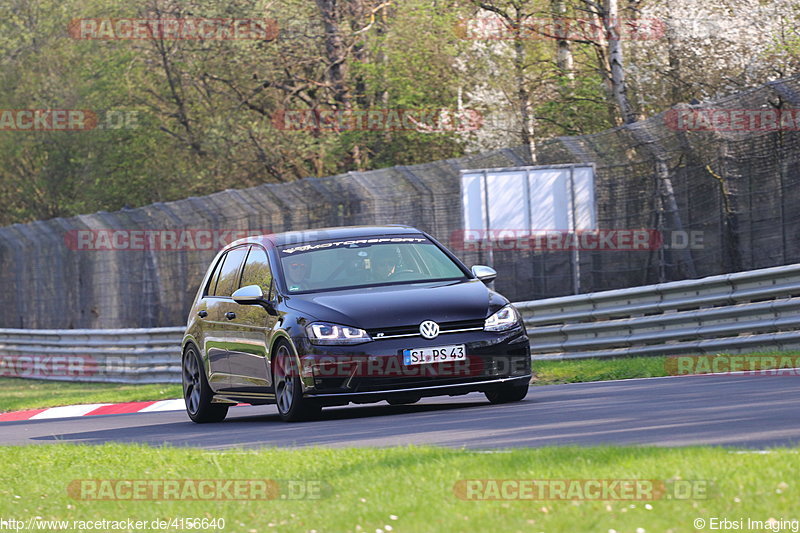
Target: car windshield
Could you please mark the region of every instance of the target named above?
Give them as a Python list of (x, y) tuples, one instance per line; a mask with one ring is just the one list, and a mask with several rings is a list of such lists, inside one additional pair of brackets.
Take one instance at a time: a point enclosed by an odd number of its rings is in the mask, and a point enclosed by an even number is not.
[(287, 290), (291, 293), (312, 292), (390, 284), (465, 279), (466, 275), (456, 263), (436, 245), (424, 236), (378, 236), (285, 246), (278, 248)]

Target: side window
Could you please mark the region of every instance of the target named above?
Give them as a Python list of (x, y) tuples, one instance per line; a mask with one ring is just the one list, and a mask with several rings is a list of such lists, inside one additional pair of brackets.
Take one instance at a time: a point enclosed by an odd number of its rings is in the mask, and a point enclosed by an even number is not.
[(215, 290), (217, 285), (221, 270), (225, 260), (227, 253), (222, 256), (218, 262), (206, 288), (205, 295), (207, 296), (211, 295), (212, 297), (215, 293)]
[(257, 246), (253, 246), (247, 258), (240, 286), (256, 285), (260, 286), (265, 297), (269, 299), (272, 280), (272, 274), (266, 253), (263, 249)]
[(219, 296), (226, 297), (231, 295), (238, 287), (238, 277), (241, 265), (248, 251), (248, 247), (239, 247), (228, 252), (226, 256), (222, 267), (220, 271), (219, 279), (216, 285), (215, 296)]

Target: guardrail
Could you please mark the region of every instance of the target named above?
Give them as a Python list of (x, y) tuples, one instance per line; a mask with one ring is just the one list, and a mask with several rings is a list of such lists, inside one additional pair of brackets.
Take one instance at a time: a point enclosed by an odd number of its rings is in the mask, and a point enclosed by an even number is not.
[(5, 376), (68, 381), (84, 381), (134, 383), (179, 383), (181, 379), (180, 370), (180, 344), (185, 327), (169, 327), (167, 328), (100, 330), (46, 330), (0, 329), (0, 376)]
[[(800, 350), (800, 264), (711, 277), (520, 303), (515, 304), (522, 314), (529, 334), (534, 360), (691, 354), (736, 353), (760, 350)], [(165, 328), (102, 330), (46, 330), (0, 329), (0, 375), (55, 380), (136, 383), (180, 383), (180, 343), (184, 327)]]
[(682, 281), (519, 303), (515, 304), (523, 316), (529, 335), (534, 360), (567, 359), (661, 355), (732, 353), (795, 350), (800, 349), (800, 264), (790, 265)]

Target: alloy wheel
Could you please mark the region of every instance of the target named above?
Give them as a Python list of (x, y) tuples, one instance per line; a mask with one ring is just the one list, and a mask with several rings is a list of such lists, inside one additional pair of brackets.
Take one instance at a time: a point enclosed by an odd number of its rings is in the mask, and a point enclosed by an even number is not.
[(186, 400), (188, 410), (192, 413), (197, 413), (199, 407), (201, 390), (200, 375), (199, 367), (196, 356), (193, 350), (188, 350), (184, 358), (183, 371), (183, 377), (184, 397)]
[(287, 414), (291, 409), (295, 392), (294, 388), (295, 382), (292, 370), (293, 367), (291, 354), (286, 346), (281, 344), (276, 355), (275, 382), (276, 380), (276, 401), (279, 411), (283, 414)]

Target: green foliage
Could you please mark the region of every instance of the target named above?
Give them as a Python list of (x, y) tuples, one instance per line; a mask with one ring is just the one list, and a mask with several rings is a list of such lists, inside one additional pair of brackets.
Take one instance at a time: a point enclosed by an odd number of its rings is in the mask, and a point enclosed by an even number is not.
[[(384, 2), (376, 0), (340, 0), (336, 4), (334, 35), (340, 37), (342, 88), (337, 88), (332, 72), (335, 67), (318, 2), (303, 0), (139, 0), (123, 3), (107, 0), (6, 0), (0, 7), (0, 110), (37, 109), (84, 109), (97, 114), (99, 125), (87, 131), (0, 131), (0, 225), (133, 206), (233, 188), (455, 157), (465, 152), (519, 144), (519, 66), (536, 121), (533, 129), (536, 138), (597, 132), (614, 125), (615, 119), (596, 45), (586, 42), (570, 43), (575, 65), (569, 76), (556, 67), (556, 41), (542, 35), (522, 41), (522, 65), (515, 64), (514, 41), (466, 39), (458, 29), (464, 20), (488, 15), (474, 2), (455, 0)], [(71, 38), (68, 29), (73, 18), (183, 18), (274, 19), (281, 33), (273, 40), (82, 40)], [(464, 109), (505, 117), (495, 133), (488, 125), (474, 132), (408, 130), (378, 131), (287, 130), (275, 119), (285, 110), (334, 111), (388, 109)], [(506, 10), (520, 4), (530, 17), (552, 17), (550, 0), (495, 1)], [(775, 62), (797, 57), (797, 40), (789, 35), (775, 44)], [(583, 1), (567, 0), (567, 17), (586, 17)], [(646, 111), (658, 111), (671, 102), (648, 102)]]

